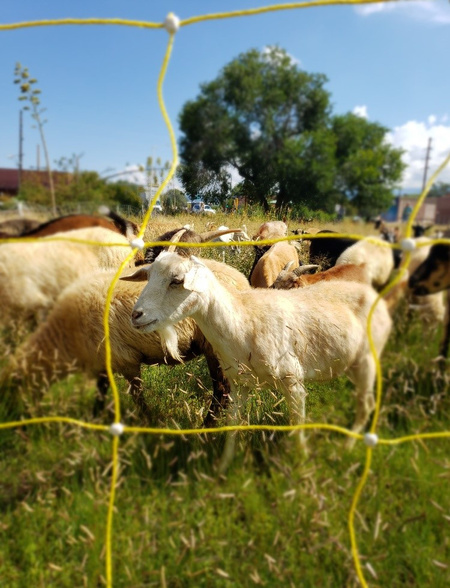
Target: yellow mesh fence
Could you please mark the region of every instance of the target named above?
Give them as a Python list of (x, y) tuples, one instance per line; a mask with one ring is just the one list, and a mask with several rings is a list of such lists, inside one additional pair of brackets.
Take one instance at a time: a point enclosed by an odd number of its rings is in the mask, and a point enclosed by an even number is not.
[[(246, 10), (203, 15), (182, 20), (170, 13), (164, 23), (156, 23), (123, 19), (73, 19), (45, 20), (6, 24), (0, 24), (0, 30), (9, 31), (25, 28), (46, 26), (83, 25), (111, 25), (158, 29), (165, 28), (170, 35), (158, 80), (157, 91), (159, 106), (169, 134), (172, 152), (172, 164), (168, 174), (154, 196), (144, 217), (137, 239), (131, 242), (131, 251), (118, 270), (108, 289), (103, 321), (105, 335), (106, 367), (114, 401), (114, 423), (110, 426), (93, 424), (66, 417), (43, 417), (0, 423), (0, 429), (4, 429), (44, 423), (64, 423), (96, 431), (110, 432), (113, 437), (111, 465), (111, 477), (105, 540), (106, 558), (106, 580), (108, 588), (113, 587), (112, 546), (113, 516), (119, 461), (119, 439), (122, 434), (197, 435), (234, 431), (278, 431), (289, 432), (302, 429), (319, 429), (341, 434), (365, 442), (367, 446), (364, 468), (353, 497), (348, 515), (348, 523), (352, 555), (358, 579), (364, 588), (368, 586), (362, 569), (355, 530), (355, 516), (360, 498), (369, 476), (373, 452), (376, 445), (396, 445), (412, 441), (450, 438), (450, 432), (421, 433), (390, 439), (379, 438), (376, 434), (382, 401), (382, 369), (372, 338), (371, 322), (376, 305), (400, 280), (409, 263), (411, 255), (406, 244), (404, 248), (405, 255), (401, 270), (379, 295), (373, 305), (368, 316), (367, 331), (370, 347), (376, 363), (376, 404), (369, 433), (365, 435), (357, 434), (346, 428), (322, 423), (297, 425), (242, 425), (195, 429), (176, 429), (126, 426), (121, 424), (121, 408), (119, 395), (111, 364), (111, 349), (109, 327), (109, 317), (113, 292), (121, 273), (128, 263), (143, 246), (169, 246), (171, 242), (143, 242), (142, 237), (149, 222), (154, 205), (174, 175), (178, 160), (178, 154), (175, 135), (164, 104), (162, 88), (173, 46), (175, 34), (178, 28), (206, 21), (248, 16), (277, 11), (325, 6), (375, 4), (381, 0), (314, 0), (307, 2), (286, 3)], [(404, 237), (407, 241), (412, 236), (412, 228), (418, 213), (433, 183), (450, 161), (450, 153), (429, 180), (418, 200), (407, 223)], [(249, 246), (257, 244), (253, 241), (233, 242), (225, 243), (177, 243), (177, 247), (204, 247)], [(122, 243), (99, 243), (91, 241), (47, 236), (46, 240), (69, 241), (91, 245), (112, 246), (128, 246)], [(356, 239), (367, 239), (364, 235), (347, 233), (333, 233), (332, 238), (348, 237)], [(257, 241), (258, 245), (269, 244), (285, 240), (296, 240), (297, 236)], [(330, 234), (323, 235), (303, 234), (302, 238), (330, 238)], [(426, 244), (443, 243), (450, 244), (450, 239), (433, 239)], [(37, 239), (26, 238), (20, 239), (14, 238), (14, 242), (33, 242)], [(401, 245), (385, 243), (386, 247), (401, 248)], [(13, 241), (11, 239), (0, 239), (0, 243)], [(390, 3), (397, 0), (383, 0)]]

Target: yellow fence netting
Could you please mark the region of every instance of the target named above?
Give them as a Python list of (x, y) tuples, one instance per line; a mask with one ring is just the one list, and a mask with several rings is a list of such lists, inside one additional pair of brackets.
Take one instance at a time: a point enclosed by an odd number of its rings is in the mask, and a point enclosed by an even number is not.
[[(94, 424), (66, 417), (45, 417), (0, 423), (0, 429), (11, 428), (43, 423), (65, 423), (95, 431), (109, 432), (112, 436), (111, 478), (105, 542), (106, 558), (106, 579), (108, 588), (113, 587), (112, 544), (113, 522), (115, 495), (119, 464), (119, 443), (122, 434), (184, 435), (200, 435), (237, 430), (253, 431), (257, 430), (288, 431), (303, 429), (322, 429), (358, 439), (366, 444), (365, 466), (353, 497), (348, 515), (348, 523), (352, 555), (357, 575), (362, 586), (368, 587), (361, 565), (355, 528), (355, 514), (363, 490), (369, 478), (373, 452), (377, 445), (396, 445), (416, 440), (426, 440), (450, 438), (450, 432), (423, 433), (390, 439), (379, 438), (377, 434), (378, 423), (383, 394), (381, 365), (372, 340), (371, 321), (377, 302), (399, 282), (410, 261), (411, 251), (415, 244), (411, 239), (413, 223), (434, 181), (450, 161), (450, 153), (430, 179), (419, 197), (406, 226), (404, 238), (400, 245), (385, 244), (391, 247), (401, 247), (405, 253), (401, 270), (379, 295), (369, 313), (367, 328), (367, 334), (377, 368), (376, 391), (376, 405), (370, 429), (365, 435), (357, 434), (343, 427), (325, 424), (311, 424), (282, 426), (268, 425), (227, 426), (214, 428), (184, 429), (133, 427), (122, 424), (120, 398), (111, 365), (111, 350), (109, 328), (109, 315), (114, 288), (123, 270), (140, 249), (157, 245), (171, 245), (164, 242), (144, 242), (142, 237), (150, 220), (154, 205), (174, 175), (177, 167), (178, 154), (175, 136), (164, 102), (162, 90), (177, 31), (182, 27), (212, 20), (242, 17), (277, 11), (329, 6), (371, 4), (377, 3), (381, 0), (313, 0), (309, 2), (298, 2), (279, 4), (246, 10), (203, 15), (181, 20), (171, 12), (162, 23), (121, 19), (73, 19), (45, 20), (5, 24), (0, 24), (0, 31), (9, 31), (26, 28), (45, 26), (84, 25), (114, 25), (167, 30), (169, 38), (157, 84), (157, 92), (160, 109), (169, 133), (172, 152), (172, 164), (168, 173), (152, 200), (144, 218), (138, 236), (131, 243), (131, 252), (122, 263), (109, 287), (103, 319), (106, 351), (106, 366), (114, 400), (114, 422), (110, 426)], [(179, 243), (180, 247), (200, 247), (244, 245), (255, 245), (254, 241), (210, 244), (206, 243), (199, 244)], [(295, 236), (258, 241), (259, 245), (299, 238)], [(362, 239), (362, 234), (333, 234), (335, 238), (346, 237)], [(431, 243), (450, 243), (450, 239), (434, 239)], [(317, 235), (304, 234), (303, 239), (318, 238)], [(118, 243), (98, 243), (103, 246), (118, 246)], [(98, 244), (93, 242), (75, 240), (87, 244)], [(52, 240), (72, 240), (58, 237)], [(1, 238), (0, 243), (9, 241)], [(397, 0), (386, 0), (391, 3)]]

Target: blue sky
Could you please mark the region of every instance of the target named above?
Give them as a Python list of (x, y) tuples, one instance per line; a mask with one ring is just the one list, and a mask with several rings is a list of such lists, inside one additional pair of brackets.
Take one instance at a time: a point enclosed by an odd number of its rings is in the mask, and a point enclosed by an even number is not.
[[(251, 48), (263, 49), (270, 45), (282, 46), (306, 71), (326, 74), (334, 113), (356, 112), (391, 129), (386, 139), (406, 150), (405, 160), (408, 165), (403, 184), (404, 190), (421, 188), (428, 138), (432, 138), (430, 174), (450, 151), (450, 77), (448, 73), (450, 50), (450, 4), (447, 0), (411, 1), (354, 6), (315, 7), (275, 12), (261, 15), (209, 21), (180, 28), (176, 36), (163, 91), (167, 110), (178, 137), (178, 115), (185, 102), (198, 96), (201, 83), (214, 79), (229, 61)], [(51, 161), (80, 154), (81, 169), (92, 169), (104, 174), (118, 172), (128, 167), (144, 163), (148, 155), (171, 160), (169, 137), (157, 103), (156, 85), (168, 39), (166, 30), (115, 26), (40, 27), (0, 32), (0, 168), (17, 166), (19, 102), (17, 86), (13, 84), (14, 63), (21, 62), (38, 81), (47, 122), (45, 128)], [(88, 2), (62, 2), (58, 0), (1, 0), (0, 24), (33, 20), (73, 18), (121, 18), (160, 22), (172, 11), (182, 19), (198, 15), (252, 8), (277, 4), (261, 0), (157, 0), (92, 0)], [(28, 113), (24, 120), (24, 167), (35, 167), (38, 137)], [(450, 169), (439, 180), (450, 182)]]

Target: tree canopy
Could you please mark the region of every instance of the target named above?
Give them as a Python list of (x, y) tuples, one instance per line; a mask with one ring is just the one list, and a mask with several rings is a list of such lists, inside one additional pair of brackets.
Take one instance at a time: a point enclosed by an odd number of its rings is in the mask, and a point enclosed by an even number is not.
[(270, 201), (275, 199), (278, 207), (297, 204), (332, 212), (336, 203), (344, 203), (349, 199), (366, 214), (376, 213), (388, 207), (393, 199), (392, 190), (400, 179), (403, 168), (400, 150), (393, 149), (384, 139), (387, 128), (354, 115), (332, 116), (329, 92), (325, 89), (326, 75), (302, 71), (282, 48), (273, 47), (261, 52), (254, 49), (242, 54), (225, 66), (216, 79), (203, 85), (197, 98), (185, 104), (180, 115), (180, 152), (181, 164), (179, 176), (186, 191), (193, 195), (202, 195), (204, 199), (224, 201), (232, 191), (233, 178), (239, 177), (239, 191), (252, 203), (258, 203), (267, 209)]
[(174, 214), (183, 210), (184, 210), (187, 205), (187, 197), (181, 190), (174, 188), (167, 190), (167, 191), (161, 195), (161, 201), (163, 209), (166, 214), (170, 213)]

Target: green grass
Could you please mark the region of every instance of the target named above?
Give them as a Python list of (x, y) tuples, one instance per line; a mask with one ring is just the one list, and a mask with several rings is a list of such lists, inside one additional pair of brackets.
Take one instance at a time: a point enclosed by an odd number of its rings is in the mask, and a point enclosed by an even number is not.
[[(309, 455), (300, 454), (292, 436), (282, 433), (260, 432), (240, 434), (236, 458), (226, 476), (219, 476), (216, 471), (224, 440), (223, 434), (178, 437), (126, 434), (120, 440), (120, 467), (113, 522), (113, 587), (122, 587), (318, 587), (357, 587), (358, 583), (350, 549), (348, 514), (353, 496), (363, 470), (366, 451), (362, 444), (347, 452), (343, 436), (321, 431), (308, 432)], [(105, 586), (105, 536), (110, 484), (112, 441), (110, 435), (59, 423), (0, 430), (0, 585), (7, 588)], [(354, 522), (364, 576), (371, 586), (444, 588), (450, 584), (450, 439), (375, 447), (370, 475), (361, 497)], [(449, 374), (439, 370), (435, 362), (440, 331), (425, 332), (420, 322), (400, 307), (395, 328), (383, 358), (383, 401), (378, 433), (387, 439), (417, 432), (450, 430)], [(136, 414), (122, 378), (118, 382), (124, 423), (169, 427), (200, 427), (211, 391), (209, 375), (203, 358), (180, 366), (144, 367), (143, 376), (149, 416), (145, 423)], [(40, 403), (27, 401), (27, 412), (32, 415), (58, 415), (107, 424), (113, 420), (112, 406), (95, 420), (92, 415), (95, 384), (78, 375), (52, 386)], [(328, 384), (308, 385), (307, 420), (350, 426), (354, 413), (353, 386), (343, 377)], [(288, 424), (285, 402), (269, 391), (257, 391), (247, 404), (250, 423)], [(11, 333), (2, 342), (2, 353), (9, 354), (16, 344)], [(0, 399), (1, 420), (8, 421), (8, 406)]]

